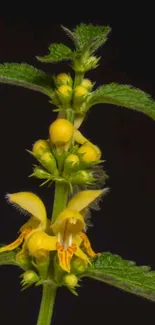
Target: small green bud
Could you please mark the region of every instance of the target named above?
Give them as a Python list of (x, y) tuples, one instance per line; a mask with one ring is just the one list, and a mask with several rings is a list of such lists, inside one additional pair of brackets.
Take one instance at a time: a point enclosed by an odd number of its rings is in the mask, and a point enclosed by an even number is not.
[(56, 86), (58, 87), (62, 85), (70, 85), (68, 86), (72, 87), (73, 81), (70, 75), (65, 73), (61, 73), (57, 75), (55, 79)]
[(100, 57), (98, 58), (95, 56), (89, 56), (89, 54), (87, 51), (83, 56), (79, 58), (74, 60), (73, 65), (73, 69), (78, 73), (85, 73), (90, 70), (96, 68), (98, 65), (98, 63), (100, 59)]
[(85, 272), (88, 266), (88, 262), (81, 259), (82, 258), (76, 257), (72, 260), (71, 265), (71, 272), (73, 272), (75, 274), (79, 274)]
[(31, 285), (39, 281), (39, 277), (33, 270), (29, 270), (27, 271), (22, 274), (22, 278), (23, 278), (21, 282), (22, 284), (22, 285), (26, 286), (24, 285)]
[(70, 177), (70, 181), (73, 183), (78, 185), (91, 184), (95, 181), (95, 177), (94, 179), (93, 175), (91, 171), (81, 170), (79, 170), (79, 171), (75, 173)]
[(33, 170), (33, 174), (29, 176), (33, 176), (40, 179), (50, 179), (50, 175), (51, 177), (50, 173), (46, 172), (45, 170), (38, 166), (35, 166)]
[(75, 288), (73, 287), (77, 286), (78, 282), (78, 278), (73, 274), (68, 274), (64, 276), (63, 281), (64, 285), (65, 285), (70, 288)]

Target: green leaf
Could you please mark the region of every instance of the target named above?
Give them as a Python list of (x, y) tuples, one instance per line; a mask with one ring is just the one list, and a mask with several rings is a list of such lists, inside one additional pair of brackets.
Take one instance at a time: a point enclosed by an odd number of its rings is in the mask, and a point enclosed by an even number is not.
[(49, 63), (59, 62), (63, 60), (71, 60), (73, 57), (73, 53), (71, 49), (65, 45), (60, 43), (61, 44), (54, 43), (50, 45), (49, 48), (50, 53), (48, 55), (41, 57), (42, 56), (37, 56), (37, 59), (42, 62)]
[(105, 252), (100, 255), (95, 257), (92, 261), (91, 265), (87, 268), (86, 272), (81, 275), (81, 278), (85, 276), (104, 282), (121, 289), (128, 292), (141, 296), (150, 300), (155, 301), (155, 271), (151, 271), (149, 266), (136, 266), (134, 261), (123, 260), (119, 255), (113, 255), (109, 252)]
[(2, 65), (0, 65), (0, 82), (20, 86), (44, 93), (45, 94), (49, 96), (51, 96), (52, 92), (52, 77), (39, 70), (34, 67), (24, 63), (20, 64), (16, 63), (6, 63)]
[(6, 252), (0, 253), (0, 265), (17, 265), (16, 259), (16, 255), (15, 251), (10, 251)]
[(94, 26), (90, 24), (89, 25), (83, 24), (78, 25), (75, 30), (71, 31), (65, 27), (62, 26), (62, 27), (66, 33), (73, 41), (75, 43), (76, 49), (83, 52), (83, 51), (88, 50), (90, 55), (94, 53), (98, 48), (106, 42), (107, 38), (108, 35), (111, 29), (109, 26)]
[(87, 101), (87, 108), (89, 108), (94, 105), (101, 103), (104, 103), (111, 104), (128, 108), (142, 112), (149, 116), (153, 119), (155, 119), (155, 101), (152, 100), (150, 95), (144, 92), (129, 85), (120, 85), (116, 83), (112, 83), (110, 84), (104, 85), (100, 87), (95, 91), (91, 94)]

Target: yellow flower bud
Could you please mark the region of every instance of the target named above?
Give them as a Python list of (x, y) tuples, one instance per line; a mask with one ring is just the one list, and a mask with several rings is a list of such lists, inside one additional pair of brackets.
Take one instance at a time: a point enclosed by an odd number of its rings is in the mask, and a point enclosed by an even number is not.
[(57, 96), (60, 101), (62, 106), (63, 106), (64, 109), (66, 109), (70, 107), (70, 103), (72, 98), (72, 87), (71, 87), (68, 85), (61, 85), (56, 91)]
[(44, 152), (40, 159), (41, 164), (52, 174), (54, 175), (58, 175), (58, 171), (55, 158), (54, 157), (51, 152)]
[(71, 92), (72, 94), (72, 88), (70, 86), (66, 85), (61, 85), (58, 89), (58, 93), (66, 97), (68, 97), (69, 96), (70, 97)]
[(64, 276), (63, 281), (66, 286), (70, 288), (75, 288), (73, 287), (77, 286), (78, 282), (78, 278), (73, 274), (68, 274)]
[(74, 98), (81, 97), (85, 96), (86, 94), (87, 96), (88, 90), (83, 86), (79, 85), (75, 87), (74, 92)]
[(101, 153), (99, 155), (99, 149), (95, 146), (87, 142), (78, 149), (78, 153), (81, 154), (82, 154), (81, 159), (85, 162), (89, 163), (94, 162), (100, 159)]
[(78, 165), (79, 163), (79, 157), (78, 156), (74, 154), (70, 154), (66, 159), (65, 164), (71, 164), (72, 167), (74, 167)]
[(57, 119), (50, 125), (49, 132), (51, 141), (56, 145), (60, 146), (63, 145), (67, 144), (71, 139), (73, 135), (74, 129), (74, 127), (72, 123), (65, 119)]
[(73, 81), (72, 80), (71, 76), (69, 74), (63, 73), (61, 73), (57, 75), (55, 79), (57, 85), (59, 86), (63, 85), (67, 85), (72, 86)]
[(38, 140), (38, 141), (34, 143), (32, 150), (32, 151), (36, 157), (40, 157), (45, 151), (50, 150), (50, 146), (48, 142), (45, 140)]
[(81, 86), (85, 87), (89, 92), (91, 90), (93, 86), (92, 82), (88, 79), (83, 79), (83, 82), (82, 80)]

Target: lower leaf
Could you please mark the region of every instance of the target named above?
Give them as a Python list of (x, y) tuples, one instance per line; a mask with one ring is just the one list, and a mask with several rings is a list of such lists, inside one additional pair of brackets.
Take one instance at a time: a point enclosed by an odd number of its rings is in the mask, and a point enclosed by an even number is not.
[(118, 255), (114, 255), (108, 252), (99, 255), (95, 257), (92, 261), (91, 265), (89, 265), (87, 269), (80, 277), (88, 277), (104, 282), (121, 289), (128, 292), (132, 293), (150, 300), (155, 302), (155, 271), (152, 271), (149, 266), (136, 266), (135, 262), (124, 260)]

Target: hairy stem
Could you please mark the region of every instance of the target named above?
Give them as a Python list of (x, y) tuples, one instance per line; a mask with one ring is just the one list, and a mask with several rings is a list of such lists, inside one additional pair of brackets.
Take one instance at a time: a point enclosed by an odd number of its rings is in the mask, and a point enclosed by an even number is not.
[(52, 222), (54, 222), (59, 213), (66, 207), (68, 196), (68, 184), (64, 183), (55, 182), (55, 195), (53, 209), (52, 218)]
[(43, 291), (41, 304), (38, 318), (37, 325), (51, 325), (51, 321), (52, 317), (54, 304), (55, 300), (56, 292), (56, 287), (52, 284), (47, 283), (43, 284)]
[(75, 87), (81, 84), (82, 80), (83, 80), (84, 74), (82, 73), (76, 73), (74, 83), (74, 87)]

